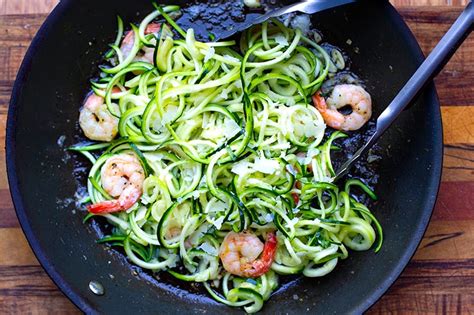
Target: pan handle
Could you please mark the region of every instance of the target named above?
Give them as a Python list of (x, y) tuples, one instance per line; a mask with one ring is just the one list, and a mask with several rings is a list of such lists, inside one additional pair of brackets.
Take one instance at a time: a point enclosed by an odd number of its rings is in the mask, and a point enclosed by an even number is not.
[(341, 166), (336, 175), (335, 180), (340, 179), (360, 157), (364, 155), (377, 141), (380, 137), (390, 126), (404, 109), (413, 101), (416, 96), (440, 71), (446, 64), (465, 39), (473, 30), (474, 18), (474, 6), (471, 0), (464, 10), (433, 50), (387, 107), (377, 119), (376, 127), (376, 131), (364, 145), (347, 161)]

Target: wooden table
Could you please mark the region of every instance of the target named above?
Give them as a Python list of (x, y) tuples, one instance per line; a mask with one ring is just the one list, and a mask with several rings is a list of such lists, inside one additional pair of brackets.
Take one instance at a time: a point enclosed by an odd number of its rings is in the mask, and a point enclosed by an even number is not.
[[(442, 105), (445, 150), (442, 183), (434, 214), (425, 236), (413, 259), (401, 276), (379, 302), (369, 310), (369, 314), (386, 313), (446, 313), (469, 314), (474, 312), (474, 36), (470, 36), (436, 80), (436, 84)], [(40, 266), (29, 247), (17, 221), (8, 189), (5, 166), (5, 126), (11, 90), (19, 65), (33, 36), (57, 0), (0, 0), (0, 143), (0, 242), (0, 313), (29, 313), (33, 314), (68, 313), (79, 313), (78, 309), (59, 291)], [(415, 34), (424, 51), (429, 52), (458, 14), (467, 0), (393, 0)]]

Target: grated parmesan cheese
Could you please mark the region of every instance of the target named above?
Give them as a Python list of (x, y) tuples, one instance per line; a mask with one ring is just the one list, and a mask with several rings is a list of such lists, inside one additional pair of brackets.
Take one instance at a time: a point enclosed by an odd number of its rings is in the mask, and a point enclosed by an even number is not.
[(231, 172), (240, 176), (242, 176), (250, 172), (251, 170), (251, 163), (250, 163), (246, 161), (241, 161), (235, 164), (234, 164), (231, 170)]
[(297, 157), (296, 158), (299, 164), (302, 165), (306, 165), (306, 160), (307, 156), (304, 154), (299, 154), (295, 156)]
[(234, 85), (235, 87), (240, 90), (241, 88), (242, 90), (242, 83), (240, 79), (236, 81), (235, 80)]
[(193, 194), (191, 194), (194, 200), (198, 199), (201, 193), (201, 191), (197, 190), (196, 190), (191, 193)]
[(306, 156), (303, 162), (303, 165), (307, 165), (311, 163), (313, 158), (318, 155), (320, 154), (320, 150), (316, 148), (310, 148), (308, 151)]
[(321, 132), (321, 128), (322, 130), (323, 126), (319, 126), (314, 123), (315, 122), (310, 122), (304, 127), (306, 127), (304, 130), (304, 135), (307, 137), (314, 137), (316, 138)]
[(226, 100), (228, 97), (229, 90), (226, 88), (227, 89), (223, 89), (219, 95), (219, 97), (220, 97), (224, 100)]
[(269, 174), (273, 174), (278, 170), (280, 169), (280, 165), (278, 161), (270, 159), (267, 159), (264, 157), (260, 158), (256, 158), (253, 167), (254, 170), (262, 173)]
[(201, 178), (200, 183), (199, 181), (198, 187), (207, 187), (206, 179), (206, 175), (204, 174)]
[(247, 7), (252, 8), (256, 8), (261, 6), (260, 0), (244, 0), (244, 3)]
[(273, 146), (273, 149), (285, 150), (291, 148), (291, 144), (288, 142), (282, 142)]
[(217, 249), (210, 245), (209, 243), (205, 242), (204, 242), (197, 248), (202, 250), (206, 253), (212, 256), (217, 256)]
[(214, 212), (218, 212), (227, 210), (228, 206), (227, 204), (219, 200), (214, 203), (212, 208)]
[(161, 123), (163, 126), (170, 122), (174, 120), (176, 116), (178, 111), (178, 107), (173, 105), (171, 105), (167, 107), (165, 112), (164, 113), (162, 118)]
[(255, 178), (249, 178), (247, 181), (248, 184), (252, 186), (258, 186), (261, 188), (271, 190), (273, 189), (273, 186), (271, 184), (267, 183)]
[(279, 34), (274, 38), (277, 44), (284, 46), (288, 46), (289, 44), (287, 39), (281, 34)]
[(286, 168), (286, 169), (291, 175), (296, 176), (297, 173), (293, 166), (291, 164), (287, 164), (285, 168)]
[(204, 58), (204, 63), (205, 63), (211, 59), (215, 54), (215, 51), (214, 47), (210, 47), (212, 48), (208, 49)]
[(294, 226), (297, 222), (298, 224), (299, 219), (296, 217), (294, 218), (289, 221), (289, 225)]
[(267, 213), (264, 217), (265, 222), (269, 223), (272, 222), (273, 222), (274, 216), (272, 213)]
[(193, 169), (190, 169), (188, 168), (183, 171), (182, 175), (184, 182), (192, 182), (194, 177), (194, 174)]
[(137, 222), (143, 220), (141, 219), (145, 219), (145, 216), (147, 212), (147, 208), (145, 207), (140, 207), (137, 211), (136, 213), (135, 220)]
[(215, 220), (211, 220), (211, 222), (216, 228), (216, 229), (220, 230), (220, 228), (221, 228), (224, 221), (224, 216), (223, 216), (219, 217), (219, 218)]
[(303, 14), (301, 15), (296, 15), (291, 21), (291, 25), (293, 28), (297, 28), (301, 30), (303, 35), (308, 34), (310, 30), (311, 26), (311, 23), (309, 15)]
[(233, 137), (240, 132), (241, 128), (234, 120), (226, 118), (224, 122), (224, 136), (228, 139), (232, 138)]

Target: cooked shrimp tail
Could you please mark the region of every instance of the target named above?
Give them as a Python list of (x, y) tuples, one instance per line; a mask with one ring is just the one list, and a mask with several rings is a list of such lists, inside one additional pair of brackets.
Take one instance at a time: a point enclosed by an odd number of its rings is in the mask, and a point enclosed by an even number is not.
[(252, 263), (252, 268), (248, 272), (251, 277), (257, 277), (268, 272), (270, 269), (273, 262), (277, 247), (277, 240), (276, 236), (274, 232), (267, 233), (267, 239), (265, 243), (263, 251), (260, 259), (256, 260)]
[(344, 116), (336, 110), (329, 110), (326, 101), (321, 95), (319, 91), (314, 94), (312, 98), (314, 104), (316, 108), (321, 114), (326, 124), (331, 127), (338, 130), (342, 129), (342, 125), (344, 122)]
[(130, 192), (124, 192), (119, 199), (111, 200), (104, 201), (96, 204), (89, 205), (87, 208), (90, 213), (101, 214), (117, 212), (126, 210), (132, 207), (138, 200), (141, 196), (141, 193), (135, 189), (131, 189)]

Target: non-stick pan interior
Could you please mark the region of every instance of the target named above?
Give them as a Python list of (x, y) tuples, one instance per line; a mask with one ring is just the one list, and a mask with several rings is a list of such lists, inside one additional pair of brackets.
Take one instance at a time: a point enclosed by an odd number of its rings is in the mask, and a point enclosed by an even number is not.
[[(149, 1), (107, 0), (89, 1), (62, 1), (42, 27), (28, 52), (15, 85), (8, 119), (7, 157), (10, 186), (20, 222), (37, 256), (61, 289), (84, 311), (104, 313), (202, 313), (236, 313), (241, 311), (218, 304), (205, 295), (178, 288), (168, 283), (152, 278), (137, 268), (133, 269), (120, 254), (106, 250), (103, 245), (96, 244), (97, 232), (92, 225), (81, 223), (84, 213), (71, 202), (77, 187), (73, 173), (74, 161), (66, 155), (63, 147), (74, 143), (78, 132), (77, 125), (78, 111), (101, 56), (115, 36), (117, 13), (127, 22), (138, 21), (153, 8)], [(381, 200), (372, 208), (384, 227), (385, 242), (381, 252), (353, 253), (330, 274), (322, 278), (296, 280), (279, 289), (266, 304), (263, 311), (270, 313), (298, 313), (305, 312), (332, 313), (361, 312), (373, 304), (397, 277), (412, 255), (427, 225), (435, 199), (439, 182), (442, 150), (439, 106), (434, 88), (430, 86), (413, 107), (405, 112), (379, 143), (381, 147), (380, 178), (376, 190)], [(394, 96), (422, 60), (420, 49), (400, 17), (386, 1), (373, 1), (368, 3), (352, 5), (314, 15), (312, 19), (313, 25), (322, 31), (326, 40), (346, 51), (352, 60), (352, 69), (363, 78), (374, 100), (375, 114), (379, 114)], [(105, 296), (95, 296), (87, 289), (90, 280), (100, 281), (105, 288)], [(223, 10), (224, 17), (233, 10)], [(197, 21), (201, 30), (208, 30)]]

